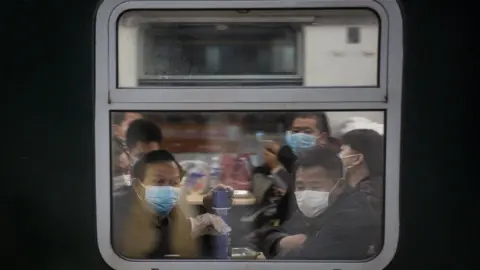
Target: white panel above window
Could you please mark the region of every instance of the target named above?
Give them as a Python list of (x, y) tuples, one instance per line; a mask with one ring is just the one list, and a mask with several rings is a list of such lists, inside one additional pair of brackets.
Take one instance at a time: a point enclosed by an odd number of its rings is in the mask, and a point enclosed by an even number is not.
[(368, 16), (357, 18), (354, 26), (357, 27), (360, 33), (360, 39), (358, 43), (353, 44), (348, 42), (347, 32), (352, 22), (345, 20), (344, 22), (319, 24), (317, 25), (307, 25), (303, 27), (305, 54), (309, 57), (305, 57), (304, 76), (304, 86), (376, 86), (378, 81), (378, 41), (379, 25)]
[[(118, 25), (118, 88), (145, 87), (194, 87), (217, 86), (227, 87), (238, 86), (278, 86), (287, 87), (309, 86), (324, 87), (377, 86), (378, 76), (378, 52), (379, 22), (373, 11), (365, 10), (254, 10), (243, 13), (233, 11), (127, 11), (120, 17)], [(349, 45), (346, 38), (347, 29), (351, 26), (359, 27), (361, 42)]]

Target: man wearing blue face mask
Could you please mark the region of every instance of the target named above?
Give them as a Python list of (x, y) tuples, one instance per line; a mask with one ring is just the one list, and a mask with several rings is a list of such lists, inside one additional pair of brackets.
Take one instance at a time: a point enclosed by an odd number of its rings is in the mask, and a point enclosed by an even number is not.
[(145, 154), (134, 166), (133, 175), (134, 179), (132, 185), (131, 194), (133, 198), (130, 207), (125, 214), (128, 216), (126, 223), (120, 227), (113, 225), (114, 234), (113, 245), (115, 250), (122, 255), (130, 259), (159, 259), (171, 256), (183, 258), (197, 258), (202, 255), (197, 242), (198, 237), (208, 233), (227, 233), (231, 230), (220, 217), (210, 214), (197, 215), (187, 202), (180, 189), (181, 169), (171, 153), (165, 150), (156, 150)]
[[(285, 134), (285, 145), (282, 146), (275, 142), (266, 143), (265, 147), (270, 153), (274, 154), (281, 166), (291, 173), (298, 154), (305, 150), (312, 148), (317, 145), (334, 149), (332, 150), (339, 151), (330, 141), (330, 127), (328, 118), (324, 112), (299, 112), (290, 114), (287, 117), (287, 124), (289, 127)], [(267, 163), (263, 166), (257, 169), (268, 175), (275, 168), (270, 164)]]
[(297, 113), (292, 122), (290, 130), (287, 131), (285, 137), (286, 144), (291, 148), (293, 152), (297, 155), (301, 152), (310, 149), (316, 145), (320, 145), (324, 146), (328, 144), (328, 139), (330, 132), (326, 117), (324, 113)]
[[(265, 194), (266, 199), (264, 201), (277, 209), (272, 215), (266, 218), (262, 217), (261, 222), (255, 222), (253, 230), (262, 226), (266, 221), (270, 221), (281, 224), (290, 218), (291, 214), (297, 209), (294, 193), (295, 187), (295, 182), (292, 176), (294, 173), (294, 165), (297, 159), (297, 155), (318, 145), (327, 148), (333, 148), (330, 142), (330, 128), (327, 116), (324, 112), (301, 112), (297, 113), (288, 114), (289, 129), (286, 133), (285, 139), (286, 145), (281, 146), (275, 142), (265, 143), (265, 148), (264, 155), (265, 165), (255, 168), (253, 174), (271, 175), (275, 179), (282, 182), (285, 188), (281, 189), (274, 187)], [(258, 205), (257, 209), (265, 209), (265, 205)]]

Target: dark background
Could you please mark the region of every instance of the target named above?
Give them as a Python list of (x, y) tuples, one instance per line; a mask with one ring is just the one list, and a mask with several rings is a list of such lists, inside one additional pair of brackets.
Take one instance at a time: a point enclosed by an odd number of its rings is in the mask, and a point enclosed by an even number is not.
[[(3, 134), (4, 155), (2, 185), (0, 254), (9, 260), (2, 261), (2, 269), (23, 269), (27, 267), (52, 270), (59, 269), (109, 269), (99, 254), (96, 239), (94, 160), (94, 105), (93, 101), (94, 17), (97, 0), (22, 0), (2, 3), (2, 77), (7, 83), (3, 84), (2, 115), (7, 124), (1, 130)], [(475, 164), (468, 166), (478, 153), (466, 147), (468, 141), (464, 127), (476, 124), (467, 120), (467, 91), (478, 87), (467, 85), (468, 64), (474, 56), (468, 48), (467, 36), (475, 36), (476, 30), (469, 31), (468, 26), (474, 25), (461, 2), (442, 3), (438, 1), (412, 0), (404, 2), (406, 30), (405, 81), (402, 140), (401, 210), (400, 240), (397, 254), (387, 270), (424, 269), (474, 269), (469, 263), (475, 249), (472, 221), (479, 213), (469, 209), (474, 203), (468, 183), (477, 180)]]

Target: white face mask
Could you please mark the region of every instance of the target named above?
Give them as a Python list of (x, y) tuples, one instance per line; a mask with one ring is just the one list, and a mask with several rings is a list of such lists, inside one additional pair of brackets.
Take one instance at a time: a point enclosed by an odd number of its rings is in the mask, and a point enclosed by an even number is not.
[(317, 216), (324, 212), (328, 205), (329, 198), (330, 192), (322, 191), (304, 190), (302, 191), (296, 191), (295, 194), (298, 206), (301, 212), (307, 217), (312, 218)]

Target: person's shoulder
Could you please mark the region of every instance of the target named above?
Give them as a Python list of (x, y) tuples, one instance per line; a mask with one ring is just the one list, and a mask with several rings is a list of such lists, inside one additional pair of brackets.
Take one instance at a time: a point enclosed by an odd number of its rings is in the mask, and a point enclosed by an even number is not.
[(369, 178), (363, 181), (358, 184), (358, 193), (359, 193), (365, 196), (369, 207), (373, 208), (376, 212), (381, 212), (383, 208), (384, 196), (384, 181), (383, 177), (376, 177), (374, 178)]
[(344, 204), (345, 202), (345, 206), (354, 209), (358, 210), (366, 208), (368, 208), (369, 204), (369, 194), (362, 192), (358, 190), (353, 190), (346, 198)]
[(130, 214), (130, 210), (134, 207), (137, 197), (134, 192), (133, 187), (129, 186), (125, 186), (112, 192), (112, 214), (116, 219), (121, 218), (119, 219), (124, 219)]
[(376, 212), (372, 208), (367, 194), (354, 190), (346, 195), (342, 198), (336, 201), (332, 207), (333, 213), (330, 214), (331, 218), (335, 218), (343, 220), (351, 220), (353, 226), (354, 226), (363, 220), (364, 221), (373, 220), (376, 216)]
[(384, 181), (383, 177), (370, 177), (358, 183), (358, 187), (357, 189), (361, 192), (373, 197), (383, 198), (384, 188)]

